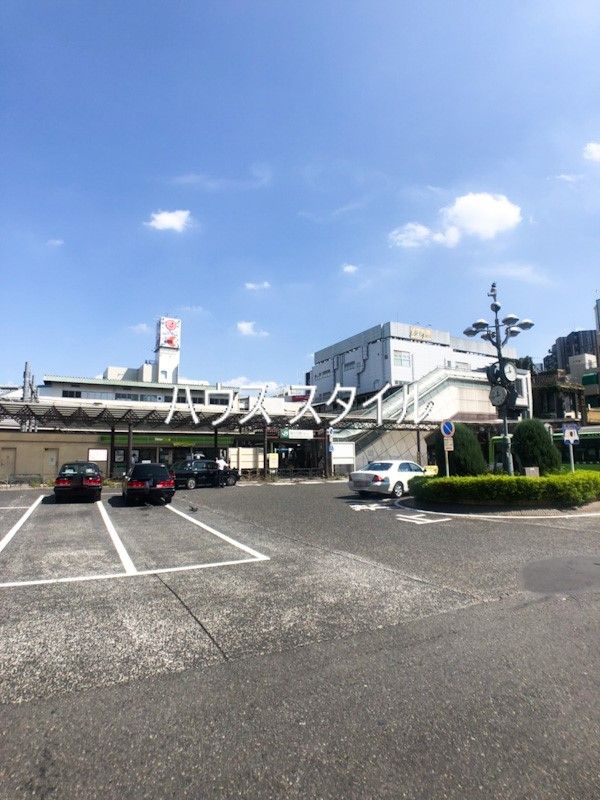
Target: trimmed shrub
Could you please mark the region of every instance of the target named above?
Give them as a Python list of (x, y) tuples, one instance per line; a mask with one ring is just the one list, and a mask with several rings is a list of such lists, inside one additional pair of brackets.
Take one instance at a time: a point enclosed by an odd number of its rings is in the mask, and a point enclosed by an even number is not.
[(512, 447), (517, 464), (521, 470), (526, 467), (539, 467), (540, 475), (545, 475), (559, 469), (561, 464), (561, 456), (552, 439), (541, 421), (536, 419), (528, 419), (520, 422), (515, 428), (512, 440)]
[(463, 503), (481, 505), (498, 505), (577, 506), (600, 499), (600, 473), (582, 470), (575, 473), (552, 475), (538, 478), (514, 477), (490, 474), (479, 476), (439, 478), (415, 477), (410, 483), (411, 491), (416, 500), (435, 503)]
[[(448, 453), (450, 474), (457, 476), (479, 475), (486, 472), (487, 468), (480, 445), (475, 434), (467, 425), (460, 423), (455, 423), (454, 450)], [(440, 476), (445, 474), (445, 460), (443, 442), (443, 437), (439, 428), (436, 433), (435, 444), (436, 460)]]

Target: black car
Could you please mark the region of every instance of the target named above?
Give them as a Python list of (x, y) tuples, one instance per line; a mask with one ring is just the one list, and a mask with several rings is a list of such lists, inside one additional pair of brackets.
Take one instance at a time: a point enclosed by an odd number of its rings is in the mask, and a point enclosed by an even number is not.
[[(219, 486), (219, 471), (216, 461), (207, 459), (202, 459), (186, 462), (176, 462), (173, 467), (176, 485), (192, 489), (198, 486)], [(239, 478), (239, 474), (237, 470), (225, 467), (221, 474), (224, 485), (231, 486), (235, 485)]]
[(63, 464), (54, 483), (55, 502), (60, 502), (64, 499), (77, 497), (95, 501), (100, 500), (102, 488), (102, 474), (96, 463), (77, 461)]
[(175, 481), (173, 476), (165, 465), (160, 463), (143, 462), (134, 465), (124, 477), (122, 483), (122, 495), (124, 503), (128, 505), (134, 502), (159, 502), (170, 503), (175, 492)]

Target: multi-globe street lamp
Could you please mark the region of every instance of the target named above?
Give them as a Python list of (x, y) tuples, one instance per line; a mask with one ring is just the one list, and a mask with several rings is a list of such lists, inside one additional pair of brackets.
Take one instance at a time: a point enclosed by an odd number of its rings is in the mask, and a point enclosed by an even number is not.
[[(497, 285), (493, 282), (488, 297), (492, 297), (491, 309), (494, 314), (494, 323), (490, 324), (485, 319), (478, 319), (464, 331), (464, 335), (471, 337), (479, 335), (496, 347), (498, 363), (491, 366), (488, 370), (488, 377), (491, 385), (490, 396), (490, 402), (502, 411), (505, 460), (505, 465), (509, 475), (514, 475), (514, 468), (508, 426), (507, 410), (509, 399), (514, 399), (515, 391), (514, 384), (517, 377), (517, 373), (515, 365), (503, 356), (502, 347), (512, 338), (516, 337), (521, 331), (531, 329), (534, 324), (530, 319), (520, 320), (515, 314), (508, 314), (500, 321), (498, 313), (501, 309), (501, 305), (497, 301)], [(504, 325), (504, 332), (500, 329)]]

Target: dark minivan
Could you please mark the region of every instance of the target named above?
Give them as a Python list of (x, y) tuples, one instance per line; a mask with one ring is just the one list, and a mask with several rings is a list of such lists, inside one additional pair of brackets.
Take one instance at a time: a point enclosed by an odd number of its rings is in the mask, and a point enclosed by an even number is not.
[(142, 462), (133, 466), (122, 480), (122, 495), (125, 505), (129, 505), (135, 502), (157, 502), (170, 503), (175, 492), (175, 479), (164, 464), (147, 462)]

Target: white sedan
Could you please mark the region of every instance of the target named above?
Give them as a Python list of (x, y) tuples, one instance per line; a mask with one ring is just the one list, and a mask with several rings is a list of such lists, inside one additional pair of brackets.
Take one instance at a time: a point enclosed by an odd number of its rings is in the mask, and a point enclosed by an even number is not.
[(370, 462), (360, 470), (350, 473), (348, 485), (350, 489), (362, 495), (366, 495), (370, 493), (389, 494), (395, 497), (399, 497), (409, 492), (409, 483), (412, 478), (425, 475), (426, 471), (415, 462), (403, 460), (383, 460)]

